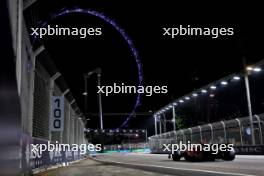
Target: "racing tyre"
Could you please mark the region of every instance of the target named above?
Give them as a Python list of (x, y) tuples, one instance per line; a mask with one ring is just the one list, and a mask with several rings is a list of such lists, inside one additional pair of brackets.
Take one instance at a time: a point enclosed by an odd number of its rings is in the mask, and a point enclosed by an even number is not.
[(222, 159), (226, 161), (231, 161), (235, 159), (235, 153), (232, 149), (232, 151), (227, 151), (223, 153), (223, 158)]
[(181, 155), (180, 151), (176, 151), (176, 153), (175, 151), (173, 155), (172, 153), (172, 157), (173, 161), (179, 161), (181, 159)]

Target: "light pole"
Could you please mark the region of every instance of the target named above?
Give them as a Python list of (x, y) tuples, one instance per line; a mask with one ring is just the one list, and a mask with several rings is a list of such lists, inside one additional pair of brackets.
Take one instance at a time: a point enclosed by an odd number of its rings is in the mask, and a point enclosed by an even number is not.
[(246, 61), (244, 58), (243, 62), (244, 60), (244, 75), (246, 91), (247, 99), (248, 108), (250, 123), (251, 135), (252, 145), (255, 145), (255, 134), (253, 120), (253, 116), (251, 102), (250, 90), (249, 81), (249, 76), (251, 73), (252, 72), (259, 72), (261, 71), (261, 67), (257, 67), (260, 65), (263, 65), (263, 60), (254, 67), (248, 66), (246, 68)]
[(161, 122), (162, 124), (161, 120), (161, 116), (159, 116), (159, 132), (161, 135), (162, 131), (162, 125)]
[[(246, 66), (246, 61), (244, 57), (243, 61), (244, 67), (244, 74), (245, 84), (247, 100), (248, 108), (249, 117), (250, 121), (251, 137), (252, 145), (255, 145), (255, 134), (253, 120), (253, 116), (251, 102), (250, 90), (249, 81), (249, 76), (253, 70), (253, 72), (260, 72), (261, 70), (261, 68), (257, 66), (253, 67), (249, 66)], [(261, 63), (259, 63), (255, 65), (263, 64), (263, 61), (259, 62)]]
[[(100, 121), (100, 126), (102, 130), (103, 128), (103, 123), (102, 108), (102, 102), (101, 95), (101, 91), (97, 94), (98, 98), (99, 109)], [(97, 69), (97, 83), (98, 87), (101, 87), (101, 69), (99, 69), (101, 68)]]
[(254, 133), (253, 116), (252, 111), (251, 100), (250, 91), (249, 82), (249, 78), (248, 80), (249, 72), (252, 70), (248, 67), (246, 67), (246, 62), (244, 58), (244, 73), (245, 87), (246, 89), (247, 103), (249, 116), (250, 124), (251, 137), (252, 145), (255, 145), (255, 137)]
[[(101, 85), (101, 69), (99, 68), (96, 69), (88, 73), (84, 74), (85, 82), (85, 92), (82, 94), (86, 96), (85, 99), (85, 111), (87, 111), (87, 94), (88, 96), (87, 89), (87, 78), (88, 78), (95, 73), (96, 75), (97, 73), (97, 86), (100, 87)], [(103, 127), (103, 122), (102, 107), (101, 92), (99, 92), (100, 93), (97, 93), (98, 102), (99, 110), (100, 124), (100, 128), (102, 131)]]
[(172, 121), (173, 123), (173, 131), (176, 131), (176, 118), (175, 107), (174, 106), (172, 107), (173, 113), (173, 117)]
[(248, 77), (248, 73), (246, 70), (245, 77), (245, 82), (246, 92), (247, 98), (248, 110), (250, 122), (251, 135), (252, 145), (255, 145), (254, 129), (253, 120), (252, 110), (251, 103), (250, 90)]
[(147, 143), (148, 136), (147, 129), (145, 129), (145, 142)]
[(165, 113), (162, 114), (164, 118), (163, 122), (164, 130), (165, 134), (167, 130), (166, 124), (168, 122), (166, 121), (166, 117)]
[(154, 124), (155, 122), (154, 126), (155, 124), (155, 135), (157, 135), (157, 117), (158, 116), (154, 115), (154, 120), (155, 118)]
[[(162, 113), (157, 115), (157, 114), (154, 115), (155, 131), (155, 135), (157, 135), (158, 133), (157, 124), (159, 120), (159, 134), (161, 134), (162, 132), (162, 122), (163, 124), (163, 129), (165, 133), (166, 131), (166, 123), (168, 122), (173, 123), (173, 127), (174, 131), (176, 130), (175, 119), (175, 114), (174, 117), (172, 120), (166, 120), (166, 116), (165, 116), (164, 112)], [(162, 115), (164, 119), (161, 118)]]
[(85, 84), (84, 91), (83, 96), (84, 94), (85, 107), (84, 108), (85, 112), (85, 116), (86, 118), (88, 111), (87, 113), (88, 99), (87, 101), (88, 97), (88, 89), (87, 85), (88, 87), (87, 82), (87, 77), (88, 76), (84, 75), (84, 80)]

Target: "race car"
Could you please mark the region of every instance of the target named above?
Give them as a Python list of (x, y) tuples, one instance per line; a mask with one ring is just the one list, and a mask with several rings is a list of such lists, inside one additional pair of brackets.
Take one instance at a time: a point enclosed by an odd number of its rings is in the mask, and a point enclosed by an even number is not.
[(168, 158), (171, 159), (171, 157), (174, 161), (178, 161), (181, 160), (182, 156), (186, 161), (193, 161), (191, 162), (200, 161), (214, 161), (217, 159), (221, 159), (227, 161), (231, 161), (235, 159), (235, 151), (233, 147), (231, 150), (228, 150), (224, 151), (218, 150), (217, 152), (209, 151), (205, 151), (201, 149), (189, 151), (190, 150), (186, 150), (182, 152), (179, 150), (176, 151), (171, 154), (169, 154)]

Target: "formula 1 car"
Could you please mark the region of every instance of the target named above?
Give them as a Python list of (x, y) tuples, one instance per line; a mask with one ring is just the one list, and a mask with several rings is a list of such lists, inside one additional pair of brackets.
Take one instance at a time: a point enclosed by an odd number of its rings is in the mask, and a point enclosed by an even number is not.
[(192, 151), (184, 150), (186, 151), (182, 152), (178, 150), (173, 153), (174, 154), (169, 154), (168, 158), (171, 159), (171, 158), (175, 161), (179, 161), (182, 157), (187, 161), (197, 162), (198, 161), (214, 161), (217, 159), (221, 159), (227, 161), (231, 161), (235, 159), (235, 151), (234, 149), (227, 151), (219, 151), (215, 152), (211, 151), (204, 151), (200, 149), (201, 150)]

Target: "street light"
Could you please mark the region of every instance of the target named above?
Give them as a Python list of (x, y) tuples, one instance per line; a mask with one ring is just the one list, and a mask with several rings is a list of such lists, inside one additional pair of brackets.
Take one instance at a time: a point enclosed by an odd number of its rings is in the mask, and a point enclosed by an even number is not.
[(193, 93), (192, 95), (193, 97), (197, 97), (199, 95), (197, 93)]
[[(249, 71), (246, 66), (245, 69), (246, 67), (245, 71), (244, 76), (246, 91), (247, 100), (248, 108), (249, 117), (250, 121), (251, 137), (252, 145), (255, 145), (255, 137), (254, 133), (253, 118), (251, 103), (250, 89), (249, 85), (249, 81), (248, 77), (249, 75)], [(244, 65), (246, 65), (245, 60), (244, 61)]]
[(249, 66), (247, 66), (246, 69), (248, 71), (252, 71), (253, 69), (253, 67)]
[(223, 81), (222, 80), (221, 85), (227, 85), (228, 84), (227, 81)]
[[(96, 68), (96, 69), (92, 71), (85, 74), (84, 73), (85, 87), (85, 92), (82, 94), (85, 95), (85, 112), (87, 115), (87, 97), (88, 93), (87, 82), (87, 78), (88, 78), (94, 74), (98, 75), (97, 76), (97, 87), (100, 87), (101, 85), (101, 70), (100, 68)], [(97, 94), (98, 100), (99, 109), (100, 123), (100, 127), (102, 131), (103, 128), (103, 123), (102, 108), (101, 91)]]
[(203, 89), (200, 91), (203, 93), (207, 93), (207, 90)]
[(234, 76), (233, 79), (236, 80), (240, 80), (240, 77), (238, 76)]
[(155, 135), (157, 135), (157, 123), (156, 125), (157, 121), (157, 115), (152, 116), (154, 117), (154, 123), (155, 131)]
[[(226, 77), (202, 88), (198, 90), (201, 92), (196, 93), (194, 92), (191, 94), (193, 98), (194, 97), (198, 96), (198, 93), (205, 94), (206, 94), (208, 89), (210, 89), (215, 90), (219, 84), (223, 86), (224, 86), (228, 85), (229, 81), (238, 81), (243, 77), (245, 78), (245, 82), (247, 98), (248, 108), (250, 120), (250, 124), (251, 128), (252, 142), (253, 146), (255, 143), (254, 132), (253, 125), (252, 112), (250, 96), (250, 90), (249, 86), (248, 75), (252, 72), (258, 72), (262, 71), (263, 63), (264, 65), (264, 60), (263, 60), (261, 61), (253, 67), (254, 66), (247, 66), (247, 68), (245, 62), (244, 64), (245, 68), (244, 66), (243, 74), (233, 74)], [(175, 108), (174, 106), (179, 105), (176, 103), (184, 103), (185, 100), (190, 100), (189, 94), (185, 96), (180, 98), (176, 100), (172, 103), (170, 103), (170, 106), (173, 105), (173, 109)], [(161, 110), (160, 109), (159, 114), (166, 112), (166, 110), (169, 110), (168, 105)], [(212, 94), (210, 94), (208, 95), (212, 98), (216, 95)]]
[(247, 66), (246, 69), (248, 71), (260, 72), (262, 69), (259, 67), (257, 67)]
[(210, 90), (211, 89), (215, 90), (216, 88), (216, 86), (210, 86)]
[(253, 71), (258, 72), (262, 71), (261, 70), (261, 68), (257, 67), (258, 68), (254, 68)]
[(173, 126), (173, 131), (176, 131), (176, 116), (175, 107), (173, 105), (173, 120), (172, 118)]

